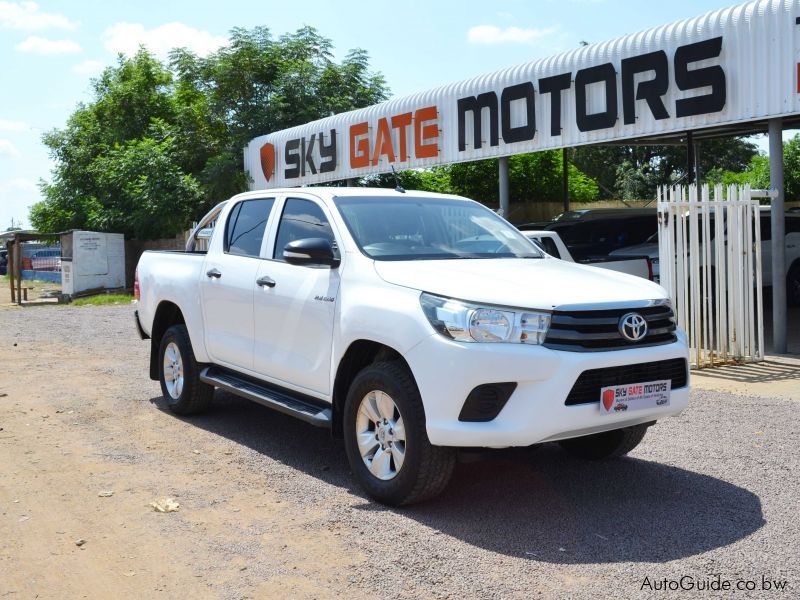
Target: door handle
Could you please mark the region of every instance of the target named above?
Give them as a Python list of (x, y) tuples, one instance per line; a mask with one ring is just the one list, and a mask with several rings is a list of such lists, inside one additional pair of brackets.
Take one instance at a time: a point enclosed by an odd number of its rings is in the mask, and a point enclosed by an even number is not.
[(276, 282), (268, 276), (261, 276), (256, 282), (259, 287), (267, 287), (272, 288), (276, 286)]
[(218, 279), (221, 278), (222, 274), (218, 269), (214, 268), (208, 270), (206, 274), (209, 278), (214, 278)]

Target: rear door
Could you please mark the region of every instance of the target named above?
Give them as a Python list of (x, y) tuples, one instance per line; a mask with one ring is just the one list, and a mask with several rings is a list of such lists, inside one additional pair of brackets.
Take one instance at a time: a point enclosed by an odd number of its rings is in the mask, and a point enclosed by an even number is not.
[(214, 362), (230, 367), (253, 370), (253, 297), (257, 288), (256, 281), (263, 249), (266, 226), (275, 201), (273, 197), (239, 201), (231, 210), (224, 225), (222, 248), (208, 253), (200, 286), (203, 304), (204, 325), (206, 349)]
[(340, 268), (292, 265), (283, 260), (282, 255), (285, 245), (292, 241), (309, 238), (327, 238), (337, 249), (336, 238), (327, 209), (318, 199), (309, 195), (298, 194), (287, 197), (283, 202), (280, 219), (271, 249), (272, 259), (261, 262), (257, 278), (268, 278), (272, 281), (256, 290), (254, 305), (255, 321), (254, 368), (261, 376), (321, 394), (329, 395), (333, 331), (340, 281)]

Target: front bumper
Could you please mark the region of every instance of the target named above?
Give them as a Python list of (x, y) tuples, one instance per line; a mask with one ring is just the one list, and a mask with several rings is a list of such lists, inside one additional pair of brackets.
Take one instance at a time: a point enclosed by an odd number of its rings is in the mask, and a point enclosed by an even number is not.
[[(513, 344), (467, 344), (450, 341), (437, 334), (428, 337), (405, 355), (419, 388), (425, 409), (428, 437), (433, 445), (468, 447), (495, 447), (526, 446), (536, 443), (571, 438), (653, 421), (680, 413), (688, 402), (690, 385), (671, 391), (669, 406), (635, 410), (607, 415), (601, 413), (599, 398), (597, 403), (566, 406), (565, 400), (580, 374), (585, 370), (659, 361), (676, 358), (689, 359), (685, 336), (680, 331), (677, 342), (662, 345), (603, 352), (575, 352), (551, 350), (543, 347)], [(496, 418), (488, 422), (464, 422), (457, 420), (469, 392), (479, 385), (496, 382), (516, 382), (518, 386)]]

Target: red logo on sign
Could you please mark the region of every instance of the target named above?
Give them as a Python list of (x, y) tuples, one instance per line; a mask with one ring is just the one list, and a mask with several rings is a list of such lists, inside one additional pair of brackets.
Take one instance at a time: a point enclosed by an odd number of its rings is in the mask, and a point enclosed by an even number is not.
[(262, 171), (267, 181), (269, 181), (274, 173), (275, 161), (275, 147), (270, 143), (265, 143), (260, 150), (260, 156)]
[(604, 407), (606, 411), (610, 411), (612, 406), (614, 402), (615, 396), (614, 390), (609, 389), (603, 392), (602, 398), (602, 402)]

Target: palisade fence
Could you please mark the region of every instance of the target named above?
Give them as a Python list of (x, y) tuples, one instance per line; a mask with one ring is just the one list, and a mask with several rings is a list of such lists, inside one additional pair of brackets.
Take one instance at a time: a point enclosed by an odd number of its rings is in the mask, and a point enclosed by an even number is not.
[(764, 359), (761, 236), (759, 202), (752, 199), (750, 185), (742, 187), (717, 185), (712, 188), (705, 184), (699, 188), (695, 185), (659, 188), (657, 206), (658, 220), (660, 284), (669, 291), (679, 326), (687, 332), (690, 349), (690, 362), (695, 369), (733, 362), (756, 362)]

